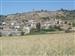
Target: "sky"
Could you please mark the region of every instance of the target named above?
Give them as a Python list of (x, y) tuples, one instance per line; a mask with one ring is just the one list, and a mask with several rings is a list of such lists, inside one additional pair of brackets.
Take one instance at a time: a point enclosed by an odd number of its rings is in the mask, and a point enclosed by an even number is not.
[(32, 9), (37, 10), (46, 9), (50, 11), (53, 11), (58, 10), (62, 8), (65, 9), (74, 10), (75, 8), (75, 0), (0, 0), (0, 15), (5, 15), (9, 14), (20, 13), (25, 12), (32, 11)]

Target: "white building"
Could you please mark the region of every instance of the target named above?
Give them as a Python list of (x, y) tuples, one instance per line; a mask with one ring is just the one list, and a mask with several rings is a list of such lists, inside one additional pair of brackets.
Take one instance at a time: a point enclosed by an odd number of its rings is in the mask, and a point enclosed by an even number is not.
[(34, 28), (36, 29), (36, 23), (38, 23), (34, 20), (29, 20), (26, 24), (26, 26), (30, 27), (31, 29)]
[(25, 27), (24, 25), (23, 30), (23, 31), (25, 34), (29, 34), (30, 32), (30, 27)]

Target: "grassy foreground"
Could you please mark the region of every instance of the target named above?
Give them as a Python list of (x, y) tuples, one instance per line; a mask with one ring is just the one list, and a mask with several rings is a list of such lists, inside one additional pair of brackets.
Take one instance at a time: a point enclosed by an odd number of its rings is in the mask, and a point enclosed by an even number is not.
[(74, 33), (61, 33), (59, 34), (49, 34), (35, 35), (22, 36), (12, 37), (1, 37), (0, 40), (0, 56), (75, 56), (75, 37)]

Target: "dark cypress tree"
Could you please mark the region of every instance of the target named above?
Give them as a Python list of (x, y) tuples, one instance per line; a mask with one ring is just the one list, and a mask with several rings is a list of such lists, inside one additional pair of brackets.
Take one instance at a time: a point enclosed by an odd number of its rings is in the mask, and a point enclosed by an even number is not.
[(42, 24), (38, 23), (36, 25), (37, 31), (40, 31), (41, 25)]
[(1, 38), (2, 34), (0, 31), (0, 36)]

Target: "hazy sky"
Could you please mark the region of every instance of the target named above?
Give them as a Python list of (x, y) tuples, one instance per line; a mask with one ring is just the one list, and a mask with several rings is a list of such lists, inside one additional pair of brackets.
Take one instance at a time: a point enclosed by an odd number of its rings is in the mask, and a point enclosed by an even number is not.
[(67, 9), (75, 9), (75, 0), (0, 0), (0, 14), (8, 14), (17, 13), (21, 12), (32, 11), (33, 7), (35, 10), (45, 9), (50, 10), (57, 10), (62, 8)]

